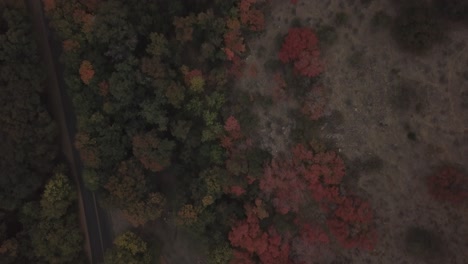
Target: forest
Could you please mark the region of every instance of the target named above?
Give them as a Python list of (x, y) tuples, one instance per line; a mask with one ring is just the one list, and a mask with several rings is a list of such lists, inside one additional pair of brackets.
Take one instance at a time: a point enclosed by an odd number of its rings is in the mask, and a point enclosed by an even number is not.
[(73, 181), (68, 176), (68, 169), (63, 164), (59, 152), (57, 127), (47, 107), (45, 91), (46, 83), (27, 11), (22, 5), (11, 6), (2, 4), (0, 8), (1, 15), (0, 56), (1, 87), (0, 150), (0, 166), (1, 170), (0, 185), (0, 263), (85, 263), (82, 247), (83, 237), (78, 227), (77, 197)]
[[(72, 142), (83, 164), (82, 178), (87, 189), (99, 196), (99, 205), (109, 212), (118, 212), (118, 221), (125, 223), (125, 230), (114, 231), (112, 247), (107, 248), (102, 260), (104, 264), (150, 263), (267, 264), (352, 263), (353, 256), (383, 256), (385, 216), (377, 199), (359, 185), (356, 174), (385, 168), (390, 161), (372, 157), (361, 162), (351, 158), (339, 144), (322, 135), (338, 117), (332, 110), (336, 92), (328, 78), (337, 71), (328, 62), (331, 47), (342, 41), (339, 34), (351, 20), (351, 14), (337, 13), (330, 23), (311, 24), (299, 16), (299, 9), (308, 1), (228, 0), (159, 1), (153, 0), (42, 0), (43, 10), (59, 53), (60, 72), (66, 95), (71, 100), (77, 129)], [(50, 107), (46, 77), (27, 7), (0, 0), (0, 263), (85, 263), (89, 261), (77, 187), (61, 149), (58, 126)], [(427, 7), (399, 3), (395, 17), (381, 10), (371, 17), (372, 30), (387, 31), (399, 53), (423, 57), (445, 40), (449, 22), (464, 28), (468, 25), (468, 5), (461, 1), (429, 1)], [(418, 190), (425, 204), (433, 204), (445, 214), (459, 212), (459, 219), (466, 219), (466, 203), (468, 199), (468, 173), (459, 161), (468, 158), (462, 154), (445, 163), (437, 157), (422, 169)], [(443, 236), (413, 222), (398, 234), (404, 242), (403, 255), (420, 261), (439, 260), (449, 254), (441, 245)], [(188, 256), (191, 262), (172, 261), (167, 251), (175, 242), (156, 234), (162, 226), (183, 236), (191, 250), (175, 254)], [(272, 37), (275, 6), (291, 9), (294, 19), (288, 20), (284, 29)], [(398, 97), (390, 99), (400, 112), (411, 108), (415, 97), (410, 99)], [(403, 138), (413, 144), (426, 134), (412, 129)], [(363, 54), (356, 52), (346, 61), (355, 68), (362, 60)], [(252, 44), (262, 38), (270, 40), (267, 47)], [(252, 84), (258, 78), (265, 78), (263, 83)], [(250, 63), (253, 57), (265, 63)], [(467, 145), (466, 140), (459, 144), (461, 150)], [(466, 116), (466, 106), (460, 116)], [(378, 263), (392, 263), (380, 259)]]

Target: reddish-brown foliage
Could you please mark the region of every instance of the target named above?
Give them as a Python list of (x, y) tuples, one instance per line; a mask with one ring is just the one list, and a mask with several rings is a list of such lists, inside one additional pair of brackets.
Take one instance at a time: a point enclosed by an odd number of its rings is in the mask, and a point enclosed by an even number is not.
[(238, 221), (232, 228), (231, 232), (229, 234), (229, 239), (232, 246), (241, 248), (251, 254), (265, 251), (267, 247), (267, 241), (268, 235), (260, 229), (258, 217), (254, 213), (249, 206), (246, 206), (246, 212), (247, 218), (243, 220)]
[(339, 204), (337, 208), (331, 216), (327, 220), (327, 224), (331, 233), (335, 236), (340, 244), (345, 248), (358, 248), (366, 250), (372, 250), (377, 240), (377, 236), (373, 221), (373, 214), (369, 203), (355, 196), (347, 196), (343, 202)]
[(296, 4), (298, 3), (298, 0), (290, 0), (291, 3), (295, 5)]
[(43, 0), (44, 10), (46, 12), (50, 11), (54, 9), (55, 9), (56, 5), (56, 1), (54, 0)]
[(318, 263), (328, 263), (325, 261), (321, 261), (325, 258), (331, 253), (330, 242), (329, 236), (321, 226), (317, 224), (311, 223), (308, 221), (304, 222), (304, 220), (301, 221), (297, 218), (294, 222), (298, 228), (297, 236), (293, 239), (292, 244), (292, 250), (294, 254), (296, 262), (294, 262), (299, 264)]
[(100, 95), (105, 97), (106, 96), (109, 94), (109, 86), (108, 82), (104, 81), (100, 82), (98, 86), (99, 86), (99, 91)]
[(264, 29), (265, 25), (264, 16), (262, 12), (255, 7), (255, 4), (260, 1), (256, 0), (241, 0), (239, 4), (239, 8), (241, 23), (249, 28), (250, 30), (255, 31), (260, 31)]
[(229, 136), (233, 139), (235, 140), (240, 138), (242, 136), (241, 131), (240, 125), (238, 121), (234, 116), (230, 116), (226, 121), (224, 127), (225, 131), (228, 132)]
[(224, 44), (225, 46), (224, 51), (226, 55), (228, 61), (231, 61), (232, 63), (229, 73), (237, 77), (240, 77), (242, 72), (242, 68), (244, 64), (240, 57), (241, 54), (245, 52), (244, 38), (242, 36), (240, 28), (240, 21), (234, 18), (229, 18), (226, 22), (227, 29), (224, 35)]
[(231, 186), (228, 193), (234, 194), (235, 196), (239, 196), (238, 197), (242, 195), (246, 192), (245, 189), (240, 186), (238, 186), (234, 185), (236, 186)]
[[(370, 204), (354, 196), (345, 196), (342, 192), (343, 187), (341, 183), (345, 174), (345, 166), (343, 160), (333, 151), (314, 153), (299, 143), (292, 150), (290, 159), (274, 160), (264, 168), (264, 176), (260, 180), (259, 187), (263, 194), (272, 204), (279, 214), (298, 213), (300, 208), (311, 198), (316, 201), (328, 219), (327, 223), (330, 230), (344, 248), (353, 248), (357, 247), (362, 249), (371, 250), (376, 238), (376, 234), (373, 224), (373, 215)], [(316, 236), (324, 243), (328, 240), (324, 233), (313, 233), (308, 226), (303, 226), (304, 233), (311, 237)]]
[(191, 70), (185, 69), (187, 70), (183, 70), (185, 84), (188, 86), (192, 85), (191, 84), (191, 81), (196, 77), (200, 77), (202, 76), (202, 72), (201, 71), (197, 69)]
[(455, 204), (460, 204), (468, 199), (468, 176), (459, 171), (451, 167), (443, 168), (433, 175), (428, 178), (428, 183), (429, 193), (436, 199), (443, 202), (447, 202)]
[(238, 250), (234, 250), (233, 253), (233, 257), (229, 264), (255, 264), (255, 262), (252, 258), (250, 254), (244, 251)]
[(277, 212), (281, 214), (285, 214), (291, 211), (296, 213), (309, 196), (318, 202), (326, 209), (328, 204), (339, 202), (343, 199), (339, 191), (339, 186), (345, 173), (343, 160), (333, 152), (326, 152), (314, 154), (300, 144), (293, 148), (291, 152), (293, 156), (289, 159), (279, 160), (274, 160), (267, 166), (265, 166), (264, 175), (260, 182), (260, 188), (266, 197), (270, 198)]
[(242, 254), (236, 255), (237, 262), (232, 263), (239, 263), (240, 258), (248, 259), (247, 256), (257, 255), (259, 258), (261, 263), (268, 264), (285, 264), (290, 263), (289, 258), (290, 247), (289, 246), (289, 241), (278, 234), (274, 228), (270, 227), (267, 233), (260, 228), (259, 219), (252, 206), (245, 206), (247, 218), (239, 221), (233, 226), (231, 231), (229, 234), (229, 239), (232, 246), (243, 249), (249, 255)]
[(224, 35), (225, 51), (228, 58), (228, 60), (232, 61), (234, 56), (237, 54), (237, 55), (241, 54), (246, 51), (245, 50), (244, 40), (241, 34), (240, 27), (240, 21), (234, 18), (229, 18), (226, 22), (227, 29), (225, 34)]
[(324, 67), (320, 57), (320, 52), (318, 44), (318, 40), (314, 31), (307, 28), (290, 28), (279, 54), (279, 59), (284, 63), (293, 62), (295, 70), (301, 75), (309, 77), (314, 77), (319, 75), (323, 71)]
[(156, 138), (156, 133), (153, 131), (148, 133), (134, 136), (132, 141), (133, 145), (133, 151), (134, 155), (138, 158), (145, 168), (155, 172), (161, 171), (165, 168), (170, 165), (170, 157), (169, 153), (165, 153), (166, 151), (165, 149), (161, 149), (162, 142), (157, 136)]
[(62, 45), (65, 52), (70, 52), (75, 51), (80, 48), (80, 44), (77, 41), (68, 39), (68, 40), (63, 41)]
[(300, 207), (303, 205), (306, 200), (306, 195), (308, 194), (306, 191), (307, 185), (303, 177), (302, 178), (299, 171), (291, 161), (272, 161), (269, 165), (265, 167), (264, 174), (260, 181), (259, 185), (260, 189), (267, 199), (271, 201), (276, 210), (280, 214), (286, 214), (291, 211), (294, 212), (298, 212)]
[(85, 11), (80, 9), (76, 9), (73, 14), (73, 18), (75, 22), (75, 23), (83, 25), (82, 26), (82, 31), (85, 33), (91, 32), (94, 23), (94, 19), (95, 17), (91, 14), (90, 14)]
[(87, 133), (82, 132), (78, 132), (75, 137), (75, 146), (79, 152), (81, 160), (82, 160), (85, 165), (91, 168), (97, 168), (100, 164), (100, 160), (98, 156), (98, 151), (97, 149), (95, 140), (91, 138), (89, 134)]
[(80, 0), (80, 2), (84, 5), (90, 10), (95, 10), (98, 4), (98, 0)]
[(237, 78), (238, 78), (242, 77), (243, 69), (245, 65), (245, 61), (240, 58), (239, 56), (235, 55), (232, 59), (232, 64), (229, 70), (229, 74)]
[(173, 25), (175, 26), (176, 38), (178, 41), (183, 42), (181, 43), (187, 42), (192, 40), (193, 29), (193, 25), (195, 22), (195, 17), (191, 16), (186, 16), (188, 17), (174, 17)]
[(81, 64), (79, 70), (79, 72), (82, 82), (88, 85), (93, 77), (95, 73), (95, 72), (92, 65), (90, 61), (86, 60), (83, 60)]
[[(225, 136), (221, 137), (221, 145), (230, 152), (230, 156), (232, 159), (235, 155), (234, 154), (238, 153), (239, 150), (234, 149), (234, 145), (233, 143), (240, 140), (243, 136), (242, 134), (240, 125), (238, 121), (234, 116), (230, 116), (225, 122), (224, 128), (227, 133)], [(244, 144), (236, 144), (235, 146), (239, 148)]]

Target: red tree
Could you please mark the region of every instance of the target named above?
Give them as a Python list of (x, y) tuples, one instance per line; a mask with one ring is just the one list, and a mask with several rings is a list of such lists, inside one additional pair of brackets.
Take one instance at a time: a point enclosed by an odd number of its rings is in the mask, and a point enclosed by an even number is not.
[(290, 250), (289, 241), (278, 234), (274, 228), (270, 227), (267, 233), (260, 228), (260, 222), (257, 214), (253, 207), (247, 204), (245, 207), (247, 218), (236, 222), (228, 236), (232, 246), (242, 249), (244, 253), (237, 253), (236, 262), (231, 263), (240, 263), (240, 259), (248, 259), (248, 256), (258, 255), (261, 263), (266, 264), (286, 264), (290, 263), (289, 258), (289, 254)]
[(240, 138), (242, 136), (241, 131), (240, 125), (238, 121), (234, 116), (230, 116), (226, 121), (224, 127), (225, 131), (228, 132), (229, 136), (233, 139), (236, 140)]
[(302, 206), (307, 199), (308, 192), (306, 192), (307, 185), (299, 170), (291, 160), (285, 160), (283, 161), (273, 161), (265, 167), (263, 176), (260, 180), (259, 187), (265, 197), (270, 201), (271, 201), (277, 212), (284, 215), (290, 212), (298, 212), (300, 207)]
[(228, 236), (232, 246), (241, 248), (250, 254), (258, 253), (262, 253), (266, 250), (268, 245), (267, 243), (268, 235), (260, 229), (259, 220), (255, 213), (250, 206), (245, 206), (247, 218), (243, 220), (241, 220), (234, 224)]
[(54, 0), (43, 0), (44, 10), (47, 12), (51, 11), (51, 10), (55, 9), (56, 5), (56, 1)]
[(292, 246), (292, 250), (294, 254), (297, 263), (303, 264), (312, 263), (329, 263), (323, 260), (327, 257), (332, 253), (330, 246), (330, 240), (328, 235), (325, 231), (320, 225), (309, 222), (311, 221), (306, 221), (297, 219), (293, 222), (298, 226), (298, 232), (297, 236), (293, 239)]
[(295, 70), (300, 74), (309, 77), (314, 77), (319, 75), (323, 71), (324, 67), (320, 57), (320, 52), (318, 44), (318, 40), (314, 31), (307, 28), (290, 28), (279, 54), (279, 59), (284, 63), (293, 62)]
[(229, 264), (255, 264), (255, 262), (250, 254), (244, 251), (238, 250), (234, 250), (233, 253), (233, 257)]
[(80, 75), (82, 82), (88, 85), (93, 77), (94, 77), (95, 72), (92, 65), (90, 61), (86, 60), (83, 60), (81, 64), (79, 70)]
[(459, 171), (451, 167), (447, 167), (443, 168), (433, 175), (428, 178), (428, 183), (429, 193), (436, 199), (443, 202), (449, 202), (455, 204), (460, 204), (468, 199), (468, 177), (464, 175)]
[(249, 28), (250, 30), (255, 31), (259, 31), (263, 30), (265, 25), (264, 16), (262, 12), (255, 7), (255, 4), (259, 1), (257, 0), (241, 0), (239, 6), (240, 15), (241, 23)]
[(80, 45), (77, 41), (68, 39), (64, 41), (63, 41), (62, 45), (65, 52), (68, 52), (75, 51), (80, 48)]
[(331, 214), (327, 220), (327, 224), (331, 233), (335, 236), (340, 244), (345, 248), (360, 248), (366, 250), (373, 250), (377, 237), (375, 228), (373, 224), (373, 213), (369, 203), (355, 196), (347, 196), (342, 203), (339, 204), (333, 214)]

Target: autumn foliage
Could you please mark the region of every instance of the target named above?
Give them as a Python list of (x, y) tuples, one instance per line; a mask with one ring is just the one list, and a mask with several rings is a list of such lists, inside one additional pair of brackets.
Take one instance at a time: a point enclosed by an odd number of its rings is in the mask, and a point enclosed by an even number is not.
[(346, 196), (344, 200), (340, 203), (338, 205), (333, 214), (328, 218), (327, 223), (330, 231), (344, 248), (360, 248), (366, 250), (372, 250), (375, 243), (377, 234), (373, 224), (373, 213), (369, 203), (356, 196)]
[(259, 2), (263, 2), (264, 1), (254, 0), (241, 0), (239, 6), (240, 17), (241, 23), (249, 28), (250, 30), (255, 31), (260, 31), (264, 29), (265, 25), (264, 15), (263, 14), (256, 6)]
[(43, 5), (45, 13), (46, 12), (48, 12), (54, 9), (55, 9), (56, 5), (56, 0), (43, 0)]
[(324, 71), (324, 66), (320, 56), (320, 52), (318, 44), (318, 39), (314, 31), (308, 28), (290, 28), (281, 49), (279, 53), (279, 59), (284, 63), (292, 62), (294, 64), (294, 68), (298, 74), (309, 77), (315, 77)]
[[(356, 196), (346, 195), (343, 191), (342, 181), (345, 175), (345, 166), (343, 160), (333, 151), (315, 153), (304, 146), (299, 144), (294, 147), (289, 158), (277, 159), (266, 165), (264, 175), (259, 184), (260, 189), (267, 200), (271, 202), (277, 213), (284, 215), (290, 213), (299, 213), (301, 208), (312, 200), (317, 204), (327, 219), (327, 225), (330, 231), (344, 248), (359, 248), (367, 250), (371, 250), (377, 238), (374, 225), (373, 214), (369, 203)], [(327, 239), (320, 234), (322, 241)]]
[(235, 257), (231, 263), (256, 263), (252, 261), (252, 257), (256, 256), (260, 259), (260, 263), (269, 264), (283, 264), (292, 263), (289, 259), (290, 249), (289, 240), (278, 234), (274, 227), (269, 227), (267, 231), (264, 231), (260, 226), (260, 221), (252, 206), (246, 204), (245, 208), (246, 212), (246, 219), (236, 222), (228, 236), (232, 246), (241, 249), (234, 255)]
[(133, 154), (138, 158), (145, 168), (154, 172), (158, 172), (170, 165), (170, 157), (173, 146), (173, 143), (167, 140), (162, 140), (157, 137), (155, 131), (151, 131), (144, 134), (139, 134), (133, 137), (132, 144), (133, 142)]
[(79, 69), (79, 72), (82, 82), (88, 85), (92, 79), (95, 73), (95, 72), (92, 65), (90, 61), (86, 60), (83, 60)]
[(437, 200), (444, 202), (448, 202), (454, 204), (460, 204), (468, 199), (468, 177), (461, 172), (451, 167), (447, 167), (440, 170), (436, 173), (428, 178), (428, 183), (429, 193)]
[(74, 40), (68, 40), (70, 39), (63, 41), (62, 45), (65, 52), (70, 52), (78, 50), (80, 47), (79, 43), (78, 42)]

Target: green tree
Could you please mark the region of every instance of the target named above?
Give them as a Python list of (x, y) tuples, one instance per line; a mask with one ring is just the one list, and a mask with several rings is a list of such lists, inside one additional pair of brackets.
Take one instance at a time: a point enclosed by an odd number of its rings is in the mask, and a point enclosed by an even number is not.
[(124, 233), (119, 235), (114, 241), (114, 247), (106, 252), (104, 259), (104, 264), (147, 264), (151, 263), (152, 259), (152, 255), (148, 250), (148, 246), (146, 242), (134, 233), (130, 231)]
[(150, 41), (151, 41), (146, 50), (151, 55), (159, 57), (165, 55), (169, 55), (170, 52), (168, 48), (168, 44), (169, 44), (166, 38), (163, 34), (157, 33), (152, 33), (149, 35)]
[(46, 185), (42, 198), (40, 202), (42, 210), (43, 217), (48, 218), (59, 218), (63, 216), (67, 212), (67, 208), (71, 205), (76, 198), (77, 195), (75, 190), (71, 185), (69, 179), (65, 175), (61, 174), (55, 174), (49, 181)]

